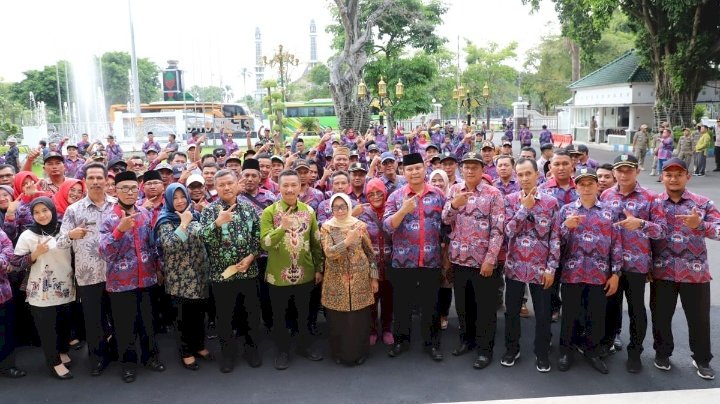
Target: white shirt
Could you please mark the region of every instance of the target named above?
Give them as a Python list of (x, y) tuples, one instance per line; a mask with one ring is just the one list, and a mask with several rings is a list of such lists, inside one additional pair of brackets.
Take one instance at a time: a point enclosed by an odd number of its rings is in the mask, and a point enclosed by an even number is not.
[(15, 255), (22, 256), (31, 254), (37, 247), (40, 242), (49, 238), (48, 246), (49, 250), (37, 258), (36, 262), (31, 265), (26, 291), (27, 301), (31, 306), (40, 307), (58, 306), (75, 300), (75, 290), (70, 250), (66, 248), (58, 248), (56, 238), (48, 236), (42, 236), (26, 229), (20, 236), (15, 248)]

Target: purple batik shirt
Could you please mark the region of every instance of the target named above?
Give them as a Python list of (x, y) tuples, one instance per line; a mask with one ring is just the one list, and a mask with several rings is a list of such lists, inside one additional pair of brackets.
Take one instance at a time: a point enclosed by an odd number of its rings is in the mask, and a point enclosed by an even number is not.
[(113, 144), (108, 144), (106, 147), (107, 159), (109, 162), (118, 159), (122, 159), (123, 157), (123, 152), (119, 144), (115, 143)]
[(552, 143), (552, 134), (549, 130), (545, 129), (540, 132), (539, 136), (539, 140), (541, 145), (544, 144)]
[(325, 198), (324, 193), (317, 189), (312, 187), (308, 187), (304, 194), (299, 196), (300, 201), (310, 206), (316, 213), (319, 205)]
[(495, 178), (493, 182), (493, 186), (499, 190), (500, 190), (504, 197), (520, 190), (520, 185), (515, 178), (511, 178), (507, 184), (503, 183), (503, 181), (499, 178)]
[(147, 140), (149, 141), (144, 142), (142, 146), (142, 149), (143, 153), (147, 153), (147, 149), (153, 148), (158, 152), (162, 150), (159, 143), (156, 141), (151, 141)]
[(600, 199), (621, 221), (626, 218), (624, 210), (630, 212), (634, 217), (645, 220), (645, 227), (632, 231), (627, 230), (619, 226), (619, 230), (622, 238), (623, 262), (622, 271), (645, 274), (649, 272), (652, 266), (651, 251), (651, 239), (656, 240), (665, 238), (666, 218), (661, 202), (653, 192), (636, 184), (635, 188), (627, 196), (621, 193), (617, 185), (604, 191)]
[(518, 137), (522, 146), (531, 146), (533, 136), (532, 132), (529, 129), (525, 128), (519, 131)]
[(507, 255), (504, 268), (505, 276), (516, 281), (539, 284), (543, 284), (545, 271), (555, 274), (559, 264), (560, 256), (560, 230), (559, 209), (556, 199), (546, 194), (536, 193), (534, 206), (529, 209), (522, 205), (521, 199), (526, 195), (521, 191), (508, 195), (505, 199), (505, 233), (507, 240)]
[(554, 178), (550, 179), (538, 187), (538, 191), (543, 192), (556, 198), (560, 207), (578, 200), (578, 196), (575, 183), (571, 178), (569, 181), (569, 186), (567, 190), (559, 186)]
[[(561, 207), (558, 220), (560, 221), (562, 252), (560, 264), (562, 269), (561, 282), (567, 284), (575, 284), (604, 285), (612, 274), (619, 273), (623, 265), (622, 254), (621, 236), (618, 226), (614, 225), (618, 218), (614, 216), (611, 209), (598, 200), (589, 209), (584, 207), (579, 200)], [(564, 221), (571, 215), (585, 215), (576, 229), (571, 230), (565, 226)]]
[(451, 226), (449, 237), (450, 242), (449, 257), (451, 263), (462, 266), (480, 269), (483, 263), (496, 264), (503, 243), (504, 233), (504, 216), (505, 212), (502, 192), (493, 187), (482, 183), (473, 188), (467, 204), (457, 209), (452, 208), (451, 203), (456, 194), (470, 191), (464, 181), (451, 186), (442, 214), (443, 223)]
[[(680, 201), (676, 203), (665, 193), (660, 194), (658, 198), (662, 204), (662, 209), (666, 215), (667, 230), (665, 236), (661, 239), (652, 241), (653, 260), (652, 275), (653, 279), (657, 279), (683, 283), (705, 283), (711, 281), (712, 277), (709, 270), (705, 238), (720, 240), (720, 213), (712, 200), (686, 190), (682, 195)], [(692, 229), (686, 226), (683, 219), (677, 215), (687, 215), (692, 214), (693, 207), (698, 211), (702, 221), (698, 228)]]
[(380, 281), (385, 279), (386, 269), (391, 265), (392, 259), (392, 235), (384, 229), (383, 222), (383, 218), (378, 216), (378, 213), (370, 206), (364, 206), (361, 215), (357, 218), (366, 224), (368, 232), (370, 237), (377, 262)]
[[(445, 198), (441, 190), (426, 183), (421, 194), (415, 194), (407, 184), (390, 194), (386, 203), (383, 221), (385, 231), (391, 234), (393, 247), (392, 264), (393, 268), (440, 268), (442, 252), (440, 245), (440, 235), (442, 223), (441, 219)], [(406, 215), (398, 227), (393, 229), (390, 223), (391, 218), (402, 206), (404, 199), (417, 195), (417, 206), (413, 212)]]
[(10, 265), (10, 258), (14, 255), (14, 250), (12, 242), (8, 236), (6, 235), (4, 231), (0, 230), (0, 305), (12, 299), (12, 290), (10, 282), (8, 278), (8, 272)]

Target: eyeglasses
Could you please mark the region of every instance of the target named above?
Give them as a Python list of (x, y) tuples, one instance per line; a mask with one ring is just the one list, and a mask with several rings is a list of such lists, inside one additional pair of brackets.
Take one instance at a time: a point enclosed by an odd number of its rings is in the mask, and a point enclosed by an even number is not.
[(343, 204), (342, 205), (332, 206), (332, 211), (334, 212), (338, 212), (347, 211), (348, 209), (347, 205)]
[(149, 181), (145, 182), (145, 185), (150, 186), (159, 186), (163, 184), (163, 182), (162, 181), (154, 180), (153, 181)]
[(137, 193), (139, 189), (139, 187), (137, 186), (124, 186), (116, 189), (121, 192), (126, 194)]
[(381, 198), (384, 196), (382, 192), (380, 191), (376, 191), (369, 193), (367, 196), (370, 198)]

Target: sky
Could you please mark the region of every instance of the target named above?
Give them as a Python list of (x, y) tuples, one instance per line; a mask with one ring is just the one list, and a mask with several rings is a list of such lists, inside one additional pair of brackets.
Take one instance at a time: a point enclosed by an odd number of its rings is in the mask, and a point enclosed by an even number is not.
[[(271, 0), (253, 1), (210, 0), (196, 1), (122, 0), (111, 2), (104, 0), (37, 0), (0, 2), (0, 14), (4, 16), (0, 31), (5, 35), (0, 44), (0, 78), (7, 82), (23, 80), (23, 71), (37, 69), (61, 59), (81, 61), (108, 51), (130, 51), (129, 4), (132, 11), (137, 56), (149, 58), (163, 69), (169, 59), (180, 60), (179, 67), (185, 71), (185, 85), (231, 85), (237, 98), (244, 93), (251, 94), (255, 89), (255, 29), (259, 26), (262, 37), (262, 54), (271, 57), (280, 43), (300, 60), (300, 65), (289, 72), (294, 78), (303, 72), (310, 56), (309, 25), (313, 18), (317, 26), (318, 60), (325, 63), (331, 55), (330, 36), (325, 33), (325, 27), (333, 22), (329, 11), (331, 0)], [(438, 33), (449, 40), (448, 47), (455, 52), (459, 35), (462, 49), (465, 37), (477, 44), (494, 42), (504, 45), (517, 40), (519, 56), (538, 44), (542, 36), (559, 32), (559, 24), (551, 1), (545, 0), (537, 13), (530, 14), (530, 8), (518, 0), (444, 0), (449, 8), (444, 17), (445, 22), (437, 28)], [(245, 67), (252, 74), (243, 81), (241, 70)], [(514, 63), (519, 68), (522, 64), (522, 58)]]

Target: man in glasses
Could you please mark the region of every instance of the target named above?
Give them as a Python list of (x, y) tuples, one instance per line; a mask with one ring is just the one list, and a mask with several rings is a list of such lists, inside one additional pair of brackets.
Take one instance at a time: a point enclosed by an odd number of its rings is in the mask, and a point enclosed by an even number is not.
[(142, 358), (148, 358), (144, 365), (152, 370), (160, 372), (165, 370), (165, 366), (158, 358), (158, 351), (154, 333), (150, 288), (157, 284), (157, 251), (153, 241), (151, 219), (150, 213), (143, 207), (136, 205), (139, 189), (137, 177), (133, 171), (124, 171), (115, 176), (118, 198), (118, 202), (108, 214), (104, 215), (100, 231), (99, 252), (107, 264), (106, 281), (106, 288), (109, 293), (117, 337), (119, 354), (122, 365), (122, 380), (127, 383), (135, 382), (137, 362), (136, 340), (139, 335), (135, 332), (136, 326), (142, 327), (147, 342), (139, 345), (150, 352), (143, 352)]

